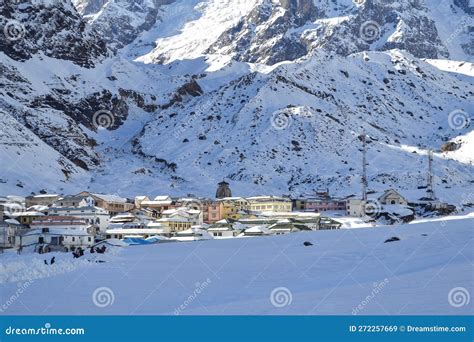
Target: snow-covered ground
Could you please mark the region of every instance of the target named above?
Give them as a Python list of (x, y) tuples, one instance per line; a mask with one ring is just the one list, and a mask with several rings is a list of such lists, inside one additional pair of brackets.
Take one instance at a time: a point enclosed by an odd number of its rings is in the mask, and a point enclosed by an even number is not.
[[(473, 304), (466, 299), (474, 293), (474, 259), (473, 236), (474, 217), (466, 216), (451, 220), (424, 222), (387, 228), (351, 229), (292, 234), (284, 236), (237, 239), (186, 243), (175, 243), (123, 248), (101, 257), (87, 255), (81, 260), (73, 260), (70, 254), (56, 254), (56, 263), (50, 267), (41, 262), (45, 256), (4, 254), (0, 256), (1, 277), (0, 306), (4, 314), (73, 314), (115, 315), (120, 314), (212, 314), (221, 315), (244, 314), (357, 314), (361, 315), (378, 314), (386, 315), (435, 314), (455, 315), (472, 313)], [(401, 241), (385, 243), (386, 238), (399, 237)], [(304, 241), (311, 241), (314, 245), (310, 247), (303, 247)], [(32, 279), (25, 272), (25, 265), (31, 271)], [(103, 258), (105, 263), (94, 262)]]

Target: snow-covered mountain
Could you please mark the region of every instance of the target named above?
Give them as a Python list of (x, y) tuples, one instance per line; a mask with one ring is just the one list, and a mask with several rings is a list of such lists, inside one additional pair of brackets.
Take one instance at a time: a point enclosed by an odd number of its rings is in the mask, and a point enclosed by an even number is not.
[(36, 0), (1, 3), (0, 20), (4, 34), (0, 36), (0, 106), (2, 135), (0, 193), (25, 193), (42, 190), (73, 192), (87, 188), (124, 195), (167, 192), (212, 195), (216, 182), (225, 177), (231, 179), (235, 193), (246, 195), (261, 193), (299, 194), (323, 187), (344, 195), (359, 191), (360, 156), (358, 136), (364, 131), (369, 135), (370, 183), (373, 190), (393, 186), (410, 191), (425, 182), (427, 149), (436, 150), (435, 174), (438, 191), (450, 198), (474, 191), (472, 122), (473, 70), (472, 8), (467, 1), (356, 1), (182, 0), (170, 1)]
[(108, 40), (110, 46), (115, 49), (120, 49), (133, 41), (141, 32), (149, 30), (158, 20), (160, 6), (166, 4), (171, 3), (175, 0), (117, 0), (113, 1), (99, 0), (72, 0), (75, 6), (92, 28), (99, 32), (102, 36)]

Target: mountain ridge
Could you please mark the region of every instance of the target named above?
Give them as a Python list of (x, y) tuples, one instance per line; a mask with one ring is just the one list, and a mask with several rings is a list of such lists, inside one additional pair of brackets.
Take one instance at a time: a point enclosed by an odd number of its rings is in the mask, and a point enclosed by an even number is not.
[[(238, 192), (247, 195), (267, 192), (297, 195), (325, 186), (341, 196), (359, 192), (360, 164), (356, 137), (365, 130), (372, 139), (372, 190), (392, 186), (409, 190), (424, 183), (425, 153), (430, 148), (437, 151), (437, 183), (450, 199), (456, 197), (455, 188), (473, 189), (472, 162), (468, 146), (472, 146), (471, 122), (473, 86), (472, 76), (457, 74), (456, 70), (472, 70), (471, 63), (442, 61), (430, 63), (451, 70), (444, 71), (399, 48), (407, 45), (368, 46), (353, 49), (346, 43), (353, 38), (343, 37), (344, 22), (320, 26), (334, 31), (323, 47), (316, 45), (307, 50), (290, 49), (301, 37), (301, 28), (311, 31), (322, 20), (340, 18), (340, 14), (352, 13), (351, 25), (372, 17), (370, 9), (379, 11), (383, 22), (393, 17), (394, 5), (375, 5), (369, 0), (361, 8), (345, 0), (334, 6), (322, 0), (309, 3), (284, 1), (272, 7), (264, 0), (270, 18), (283, 8), (286, 18), (277, 22), (262, 19), (261, 1), (228, 2), (221, 0), (107, 2), (77, 0), (72, 2), (34, 0), (31, 4), (7, 5), (0, 14), (1, 24), (12, 22), (23, 25), (23, 37), (17, 40), (1, 38), (0, 69), (0, 109), (4, 139), (0, 155), (9, 164), (0, 177), (1, 193), (26, 193), (43, 190), (66, 192), (90, 189), (127, 195), (149, 191), (151, 184), (161, 192), (190, 193), (212, 195), (216, 182), (224, 177), (230, 179)], [(446, 52), (456, 55), (467, 37), (463, 30), (447, 45), (447, 32), (442, 32), (439, 16), (434, 16), (438, 38), (431, 42), (429, 32), (417, 34), (421, 51), (432, 51), (423, 57), (441, 57)], [(269, 50), (253, 34), (248, 46), (257, 45), (260, 49), (236, 48), (248, 33), (249, 23), (260, 16), (263, 36), (276, 37)], [(462, 19), (467, 14), (472, 21), (467, 2), (456, 0), (451, 13)], [(420, 4), (402, 13), (401, 18), (420, 11), (428, 15), (432, 10)], [(48, 26), (44, 19), (59, 13), (66, 15), (60, 22), (52, 20)], [(32, 166), (23, 158), (17, 166), (13, 162), (19, 156), (32, 154)], [(51, 39), (37, 39), (39, 32), (35, 26), (46, 25), (42, 35)], [(279, 35), (292, 30), (296, 34), (283, 41)], [(29, 135), (34, 143), (25, 148), (22, 142)], [(334, 139), (348, 150), (340, 151), (333, 144)], [(384, 168), (390, 160), (396, 161), (400, 166)], [(310, 139), (316, 128), (321, 140)], [(345, 54), (330, 45), (348, 48)], [(298, 51), (286, 59), (285, 52)], [(408, 6), (409, 2), (402, 0), (398, 6)], [(118, 12), (117, 21), (108, 20)], [(450, 151), (441, 151), (448, 142)], [(461, 125), (453, 124), (454, 115)], [(122, 29), (119, 35), (110, 33)], [(328, 5), (321, 11), (321, 3)]]

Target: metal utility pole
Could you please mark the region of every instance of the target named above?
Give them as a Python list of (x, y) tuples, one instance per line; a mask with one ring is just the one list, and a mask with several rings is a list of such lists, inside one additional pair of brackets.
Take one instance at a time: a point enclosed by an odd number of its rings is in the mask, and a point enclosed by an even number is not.
[(361, 179), (362, 187), (362, 199), (363, 201), (367, 201), (367, 189), (368, 185), (367, 174), (367, 147), (366, 134), (364, 131), (361, 137), (362, 139), (363, 146), (362, 155), (363, 153), (362, 168), (362, 175)]
[(436, 198), (434, 190), (434, 186), (433, 167), (433, 151), (429, 150), (428, 154), (429, 162), (429, 166), (427, 178), (427, 197), (433, 200), (437, 199)]

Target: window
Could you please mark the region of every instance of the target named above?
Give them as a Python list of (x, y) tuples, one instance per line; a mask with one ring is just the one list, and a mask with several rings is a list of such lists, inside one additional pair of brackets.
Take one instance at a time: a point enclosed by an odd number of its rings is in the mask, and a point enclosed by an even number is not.
[(88, 241), (91, 242), (92, 241), (90, 236), (89, 238), (88, 236)]
[(393, 200), (391, 202), (392, 205), (396, 204), (396, 202), (397, 201)]
[(75, 237), (72, 237), (72, 241), (74, 242), (75, 241)]

